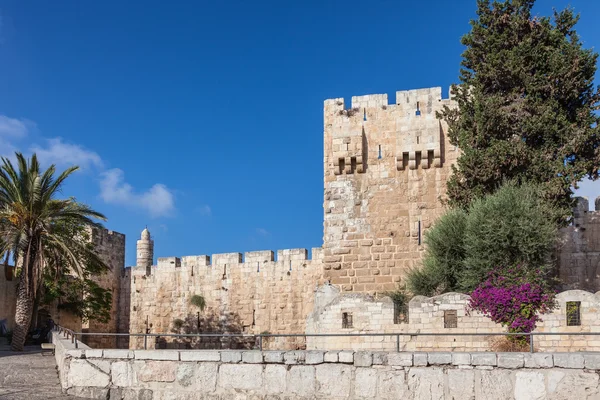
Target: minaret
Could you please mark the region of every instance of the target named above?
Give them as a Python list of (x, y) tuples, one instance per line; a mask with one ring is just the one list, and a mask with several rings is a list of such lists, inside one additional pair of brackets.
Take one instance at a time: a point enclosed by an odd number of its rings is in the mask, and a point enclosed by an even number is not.
[(150, 275), (153, 262), (153, 251), (154, 243), (151, 237), (150, 233), (146, 227), (141, 234), (141, 239), (137, 241), (137, 259), (136, 263), (137, 267), (146, 267), (146, 275)]

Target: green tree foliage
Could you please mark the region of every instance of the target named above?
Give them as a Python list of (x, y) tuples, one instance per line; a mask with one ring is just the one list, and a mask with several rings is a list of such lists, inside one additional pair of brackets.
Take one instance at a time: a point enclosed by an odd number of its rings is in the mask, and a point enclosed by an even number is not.
[(197, 307), (202, 311), (204, 310), (206, 306), (206, 302), (204, 297), (196, 294), (191, 297), (190, 302), (193, 305)]
[(593, 85), (598, 54), (590, 49), (584, 49), (574, 28), (579, 18), (571, 9), (555, 12), (553, 17), (533, 17), (531, 11), (535, 0), (514, 0), (500, 1), (478, 0), (477, 18), (471, 22), (472, 30), (461, 39), (465, 46), (460, 77), (461, 84), (454, 87), (458, 109), (445, 108), (440, 116), (449, 122), (449, 140), (463, 151), (448, 183), (449, 204), (466, 209), (473, 200), (495, 191), (506, 179), (541, 184), (544, 197), (557, 206), (557, 215), (552, 216), (558, 223), (565, 223), (572, 210), (572, 187), (584, 177), (597, 178), (600, 161), (598, 114), (594, 112), (600, 108), (600, 88)]
[(543, 189), (529, 184), (519, 186), (514, 182), (503, 185), (496, 193), (474, 201), (470, 206), (467, 212), (454, 210), (441, 217), (426, 234), (425, 238), (427, 246), (422, 268), (410, 271), (407, 278), (409, 290), (414, 294), (429, 296), (450, 291), (461, 291), (470, 292), (496, 267), (519, 265), (523, 268), (534, 268), (546, 275), (550, 274), (553, 266), (552, 254), (557, 237), (557, 226), (548, 216), (556, 213), (556, 209), (542, 198)]

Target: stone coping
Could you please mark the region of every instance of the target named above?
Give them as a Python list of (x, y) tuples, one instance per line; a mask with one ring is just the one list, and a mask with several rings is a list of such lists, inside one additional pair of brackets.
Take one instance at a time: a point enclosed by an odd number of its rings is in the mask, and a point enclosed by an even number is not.
[(391, 352), (369, 351), (277, 351), (239, 350), (137, 350), (115, 349), (71, 349), (65, 351), (67, 357), (79, 359), (101, 359), (114, 360), (132, 359), (137, 360), (207, 362), (259, 364), (313, 365), (326, 363), (339, 364), (351, 364), (358, 367), (369, 367), (375, 365), (402, 367), (437, 366), (442, 365), (463, 368), (489, 368), (494, 367), (510, 369), (527, 368), (559, 368), (600, 370), (600, 352), (533, 353), (454, 352)]

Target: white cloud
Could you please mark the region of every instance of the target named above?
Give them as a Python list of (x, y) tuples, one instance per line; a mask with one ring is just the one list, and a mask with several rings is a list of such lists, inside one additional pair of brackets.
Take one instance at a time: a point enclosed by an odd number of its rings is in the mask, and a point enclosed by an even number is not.
[(212, 210), (210, 206), (206, 205), (202, 205), (198, 207), (197, 206), (196, 210), (200, 215), (205, 216), (211, 216), (212, 214)]
[(30, 126), (34, 125), (31, 121), (25, 120), (21, 120), (13, 118), (10, 118), (4, 115), (0, 115), (0, 136), (6, 136), (15, 138), (19, 138), (27, 136)]
[(142, 193), (136, 193), (131, 185), (124, 181), (124, 172), (118, 168), (114, 168), (106, 171), (101, 174), (101, 179), (100, 186), (102, 199), (107, 203), (126, 205), (133, 208), (139, 207), (149, 212), (152, 217), (169, 216), (174, 210), (174, 197), (171, 191), (163, 184), (156, 184), (146, 191)]
[(270, 236), (271, 233), (265, 229), (263, 228), (257, 228), (256, 231), (259, 235), (264, 236)]
[(76, 165), (82, 168), (86, 168), (90, 166), (94, 166), (98, 168), (102, 168), (103, 162), (100, 156), (95, 152), (86, 149), (82, 146), (63, 142), (61, 138), (53, 138), (47, 140), (47, 147), (42, 147), (35, 145), (31, 146), (31, 151), (36, 153), (40, 161), (40, 163), (47, 166), (51, 164), (72, 166)]

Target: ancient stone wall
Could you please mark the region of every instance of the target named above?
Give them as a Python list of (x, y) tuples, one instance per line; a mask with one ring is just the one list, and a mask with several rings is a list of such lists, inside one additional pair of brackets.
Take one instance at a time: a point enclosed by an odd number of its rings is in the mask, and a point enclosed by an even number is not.
[(557, 249), (557, 254), (559, 277), (565, 289), (579, 289), (596, 292), (600, 290), (600, 197), (595, 200), (597, 211), (590, 211), (588, 199), (579, 197), (574, 212), (574, 219), (570, 226), (562, 229), (560, 243)]
[(353, 97), (349, 109), (342, 98), (326, 100), (324, 106), (324, 276), (344, 291), (363, 292), (378, 292), (394, 289), (407, 270), (418, 265), (423, 253), (422, 239), (424, 231), (445, 211), (442, 201), (446, 192), (446, 182), (451, 172), (451, 165), (458, 157), (458, 150), (448, 142), (446, 123), (436, 118), (436, 113), (445, 106), (456, 107), (454, 100), (442, 99), (441, 87), (397, 92), (395, 104), (388, 104), (387, 94)]
[(14, 275), (14, 268), (11, 266), (5, 266), (0, 263), (0, 321), (4, 319), (8, 329), (11, 330), (14, 328), (14, 322), (16, 299), (16, 291), (18, 279)]
[[(212, 256), (195, 256), (158, 258), (158, 264), (148, 269), (144, 266), (132, 267), (131, 274), (130, 333), (145, 333), (147, 328), (150, 333), (299, 333), (303, 332), (307, 315), (312, 311), (315, 290), (322, 271), (322, 250), (314, 247), (311, 260), (306, 249), (278, 250), (276, 262), (272, 251), (256, 251), (243, 254), (237, 253), (216, 254)], [(218, 348), (222, 346), (229, 347), (232, 343), (216, 339), (212, 342), (164, 338), (163, 342), (151, 343), (150, 347), (203, 347)], [(207, 304), (203, 311), (190, 302), (194, 295), (202, 296)], [(284, 340), (289, 348), (304, 347), (304, 342), (301, 338), (297, 340)], [(143, 339), (131, 338), (131, 348), (143, 348)], [(254, 346), (254, 338), (251, 343), (233, 343), (240, 346)]]
[(596, 353), (443, 353), (320, 351), (268, 351), (116, 350), (74, 349), (70, 342), (55, 333), (52, 337), (57, 349), (56, 356), (62, 388), (70, 395), (87, 398), (104, 399), (144, 399), (153, 400), (210, 398), (223, 400), (236, 399), (349, 399), (516, 399), (597, 399), (600, 394), (600, 356)]
[[(369, 337), (308, 337), (307, 349), (367, 349), (415, 351), (490, 351), (498, 336), (473, 335), (457, 336), (440, 336), (406, 335), (411, 333), (430, 334), (501, 333), (507, 330), (476, 311), (468, 311), (469, 296), (458, 293), (448, 293), (433, 297), (416, 296), (409, 302), (407, 311), (396, 309), (390, 297), (377, 298), (364, 294), (335, 293), (337, 289), (324, 287), (318, 291), (331, 293), (316, 298), (315, 310), (307, 319), (307, 334), (343, 333), (383, 333), (392, 335)], [(534, 347), (539, 351), (600, 351), (600, 335), (567, 335), (573, 333), (600, 332), (600, 292), (595, 294), (579, 290), (571, 290), (557, 294), (557, 308), (550, 314), (542, 315), (535, 332), (560, 332), (566, 335), (538, 335), (534, 337)], [(579, 308), (577, 315), (573, 314), (569, 321), (566, 304)], [(349, 318), (352, 326), (343, 325)]]

